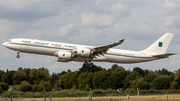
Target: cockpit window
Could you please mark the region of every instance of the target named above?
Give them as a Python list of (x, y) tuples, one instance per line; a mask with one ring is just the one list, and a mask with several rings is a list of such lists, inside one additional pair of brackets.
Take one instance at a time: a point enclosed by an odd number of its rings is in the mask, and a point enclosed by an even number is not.
[(11, 40), (8, 40), (8, 42), (11, 42)]

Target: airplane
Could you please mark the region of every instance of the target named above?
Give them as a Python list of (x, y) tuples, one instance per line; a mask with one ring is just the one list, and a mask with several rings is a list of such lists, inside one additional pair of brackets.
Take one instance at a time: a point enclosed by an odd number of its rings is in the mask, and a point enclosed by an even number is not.
[(47, 55), (53, 56), (57, 57), (57, 61), (60, 62), (69, 62), (71, 61), (84, 62), (83, 67), (91, 68), (94, 64), (90, 61), (101, 62), (124, 63), (135, 63), (144, 62), (161, 59), (166, 58), (167, 58), (172, 55), (174, 55), (177, 53), (165, 53), (174, 35), (173, 33), (165, 33), (164, 35), (152, 44), (152, 45), (145, 49), (140, 51), (134, 51), (118, 49), (114, 49), (111, 47), (114, 47), (123, 43), (124, 39), (121, 40), (117, 42), (111, 44), (99, 46), (91, 46), (74, 44), (58, 42), (46, 41), (34, 39), (30, 39), (20, 38), (10, 39), (6, 42), (3, 43), (4, 46), (12, 50), (17, 51), (17, 58), (21, 58), (20, 57), (19, 53), (21, 52), (34, 54)]

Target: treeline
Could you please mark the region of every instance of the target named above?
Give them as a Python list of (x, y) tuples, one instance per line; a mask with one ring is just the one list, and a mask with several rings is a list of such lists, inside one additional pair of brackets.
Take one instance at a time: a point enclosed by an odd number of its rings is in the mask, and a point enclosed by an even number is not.
[[(1, 93), (8, 90), (8, 91), (35, 92), (42, 92), (45, 86), (46, 91), (60, 91), (64, 89), (77, 89), (87, 91), (89, 91), (91, 87), (92, 90), (99, 89), (104, 90), (108, 89), (112, 89), (116, 90), (118, 89), (122, 92), (126, 90), (126, 93), (135, 91), (138, 87), (141, 91), (147, 92), (163, 90), (176, 90), (180, 88), (180, 69), (177, 70), (173, 72), (169, 71), (168, 70), (164, 68), (161, 70), (152, 71), (150, 70), (144, 70), (138, 67), (135, 67), (132, 71), (128, 70), (126, 70), (122, 67), (115, 64), (111, 68), (107, 69), (107, 70), (101, 67), (96, 65), (92, 68), (90, 70), (82, 66), (79, 70), (75, 71), (67, 70), (68, 71), (63, 71), (60, 73), (54, 73), (50, 74), (48, 69), (43, 67), (41, 68), (36, 69), (24, 68), (21, 67), (17, 69), (17, 71), (12, 70), (10, 72), (7, 68), (7, 72), (0, 70), (0, 93)], [(10, 90), (8, 85), (19, 85), (15, 87), (12, 87)]]

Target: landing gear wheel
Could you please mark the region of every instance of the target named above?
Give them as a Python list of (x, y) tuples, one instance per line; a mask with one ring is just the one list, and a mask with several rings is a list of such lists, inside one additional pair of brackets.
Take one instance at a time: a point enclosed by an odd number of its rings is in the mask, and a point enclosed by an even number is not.
[(89, 69), (90, 69), (95, 65), (93, 63), (85, 61), (83, 65), (83, 67), (85, 67)]
[(88, 67), (88, 62), (86, 60), (83, 65), (83, 67)]
[(17, 52), (17, 56), (15, 57), (20, 58), (20, 54), (19, 56), (20, 52), (18, 50)]
[(15, 56), (18, 58), (20, 58), (20, 55)]
[(87, 66), (90, 68), (91, 68), (95, 65), (92, 63), (91, 63)]

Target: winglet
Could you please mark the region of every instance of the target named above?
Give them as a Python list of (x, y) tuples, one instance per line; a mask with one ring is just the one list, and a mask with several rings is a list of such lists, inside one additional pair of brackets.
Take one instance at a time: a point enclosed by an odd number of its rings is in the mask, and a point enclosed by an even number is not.
[(93, 51), (97, 53), (99, 53), (106, 52), (108, 49), (116, 46), (123, 43), (125, 39), (121, 39), (123, 40), (120, 40), (117, 42), (110, 44), (96, 47), (92, 48)]
[(120, 40), (119, 42), (123, 43), (125, 39)]

